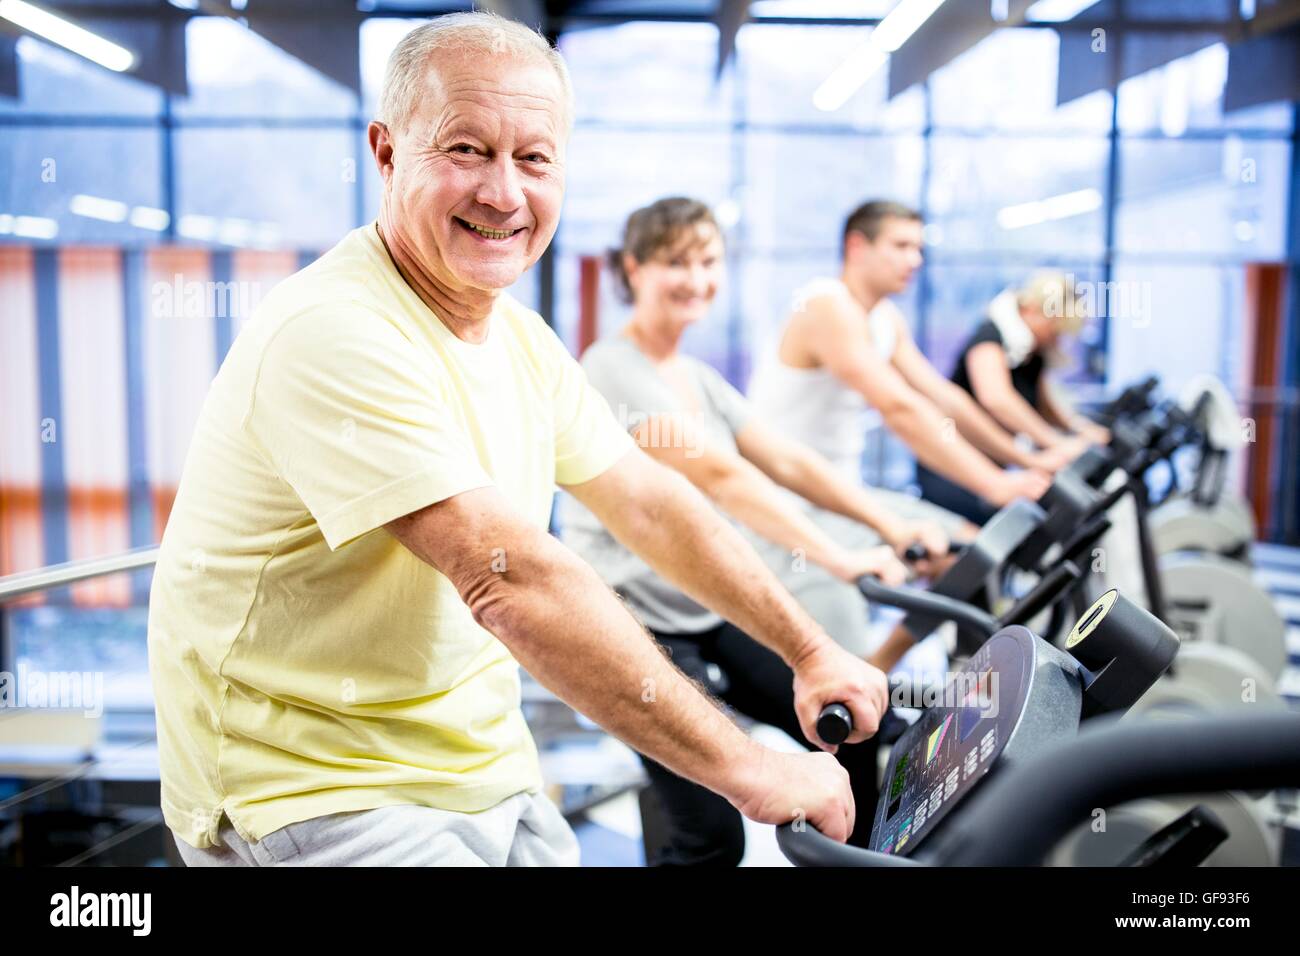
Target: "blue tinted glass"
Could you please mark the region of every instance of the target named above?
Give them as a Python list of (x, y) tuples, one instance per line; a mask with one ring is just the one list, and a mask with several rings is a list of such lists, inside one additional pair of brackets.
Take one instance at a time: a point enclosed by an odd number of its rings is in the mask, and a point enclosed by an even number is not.
[(349, 118), (357, 106), (355, 94), (235, 21), (222, 17), (200, 17), (192, 19), (186, 26), (189, 97), (176, 100), (177, 117), (228, 117)]
[(1059, 38), (1055, 31), (1047, 29), (1003, 29), (994, 33), (931, 75), (932, 110), (936, 128), (1031, 130), (1062, 129), (1107, 132), (1111, 121), (1111, 94), (1104, 89), (1056, 107)]
[(599, 130), (578, 128), (570, 140), (567, 162), (567, 189), (560, 233), (566, 252), (601, 252), (619, 239), (625, 217), (635, 209), (668, 195), (687, 195), (714, 205), (729, 196), (731, 177), (730, 133), (670, 131), (655, 132)]
[(128, 76), (113, 72), (53, 46), (29, 37), (22, 37), (16, 42), (21, 98), (16, 101), (0, 96), (0, 113), (72, 114), (98, 116), (151, 117), (159, 115), (162, 105), (162, 95), (157, 88)]
[(1126, 18), (1139, 21), (1226, 21), (1232, 18), (1240, 0), (1123, 0), (1123, 11)]
[(634, 123), (675, 122), (726, 123), (733, 113), (730, 70), (716, 83), (714, 77), (718, 53), (718, 31), (712, 24), (636, 22), (623, 25), (581, 28), (562, 34), (560, 46), (568, 64), (576, 100), (578, 122), (627, 122)]
[(931, 222), (927, 240), (934, 248), (991, 251), (1022, 251), (1037, 255), (1044, 249), (1056, 254), (1089, 257), (1101, 256), (1104, 245), (1104, 194), (1109, 143), (1101, 138), (1057, 138), (963, 137), (937, 134), (933, 135), (928, 200)]
[(1248, 139), (1230, 135), (1221, 140), (1127, 140), (1120, 145), (1120, 198), (1116, 209), (1117, 247), (1126, 252), (1196, 254), (1246, 259), (1276, 259), (1284, 257), (1286, 237), (1286, 202), (1290, 165), (1290, 144), (1284, 140)]
[(885, 16), (897, 4), (897, 0), (753, 0), (749, 7), (750, 17), (777, 17), (876, 18)]
[(839, 109), (829, 112), (819, 109), (812, 100), (817, 89), (841, 62), (857, 52), (870, 36), (870, 27), (753, 24), (743, 27), (737, 37), (738, 61), (743, 75), (746, 118), (753, 123), (777, 123), (824, 126), (829, 125), (896, 130), (919, 130), (924, 122), (923, 91), (917, 86), (890, 100), (887, 96), (887, 67), (876, 70)]
[(251, 246), (317, 249), (330, 247), (357, 224), (354, 217), (356, 162), (354, 138), (349, 130), (183, 129), (176, 132), (176, 159), (178, 171), (178, 232), (182, 238), (206, 244), (211, 242)]
[[(1225, 114), (1221, 108), (1228, 71), (1228, 50), (1212, 35), (1205, 35), (1203, 48), (1126, 80), (1119, 85), (1118, 121), (1123, 132), (1159, 132), (1169, 136), (1178, 136), (1190, 129), (1254, 129), (1289, 132), (1293, 124), (1293, 107), (1283, 102), (1259, 105)], [(1124, 39), (1127, 44), (1154, 44), (1173, 42), (1169, 39), (1134, 33)], [(1173, 41), (1187, 42), (1183, 35), (1174, 35)]]
[(854, 134), (776, 133), (749, 131), (745, 138), (743, 209), (746, 245), (761, 249), (812, 249), (837, 252), (842, 224), (847, 213), (868, 198), (885, 198), (915, 205), (919, 199), (924, 150), (921, 137), (903, 136), (880, 137)]
[[(158, 232), (132, 225), (132, 221), (156, 222), (158, 207), (162, 206), (160, 133), (152, 129), (38, 127), (6, 129), (0, 141), (0, 214), (38, 219), (14, 231), (12, 223), (0, 230), (16, 239), (49, 238), (60, 242), (145, 241), (157, 238)], [(150, 218), (140, 220), (140, 208), (148, 209)]]
[(147, 607), (102, 609), (43, 606), (11, 610), (7, 615), (14, 667), (36, 672), (79, 675), (85, 673), (102, 675), (102, 686), (93, 683), (81, 689), (83, 708), (88, 714), (101, 705), (104, 710), (151, 710), (153, 702), (147, 656)]
[(1242, 267), (1215, 267), (1200, 263), (1173, 263), (1143, 260), (1119, 259), (1113, 277), (1129, 294), (1130, 309), (1116, 308), (1109, 327), (1108, 382), (1126, 383), (1153, 373), (1160, 375), (1163, 390), (1174, 395), (1194, 376), (1208, 373), (1219, 378), (1235, 393), (1240, 394), (1250, 382), (1244, 348), (1243, 324), (1244, 280)]

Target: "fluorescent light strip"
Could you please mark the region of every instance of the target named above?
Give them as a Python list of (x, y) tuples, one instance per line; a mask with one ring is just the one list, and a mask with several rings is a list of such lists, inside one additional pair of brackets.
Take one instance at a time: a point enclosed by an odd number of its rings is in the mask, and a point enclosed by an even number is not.
[(838, 110), (887, 60), (889, 54), (898, 50), (942, 4), (945, 0), (902, 0), (873, 30), (868, 40), (852, 52), (823, 82), (814, 93), (813, 102), (818, 109), (828, 112)]
[(12, 220), (12, 234), (17, 236), (40, 239), (54, 239), (58, 233), (58, 224), (56, 220), (44, 217), (26, 216), (14, 216)]
[[(278, 223), (260, 222), (235, 217), (220, 219), (203, 215), (187, 215), (180, 218), (177, 232), (184, 238), (239, 247), (251, 246), (261, 248), (275, 247), (280, 241), (281, 233)], [(162, 210), (151, 210), (165, 216)]]
[(945, 0), (902, 0), (880, 23), (872, 32), (871, 41), (878, 48), (891, 53), (899, 49), (942, 4)]
[(218, 231), (217, 240), (223, 244), (235, 246), (245, 245), (252, 238), (256, 224), (246, 219), (231, 218), (222, 220)]
[(188, 238), (200, 240), (211, 240), (215, 238), (217, 233), (217, 221), (211, 217), (196, 215), (187, 215), (180, 218), (178, 230), (181, 236)]
[(137, 206), (131, 210), (129, 221), (132, 226), (153, 231), (165, 231), (170, 223), (170, 215), (164, 210), (151, 207)]
[(24, 0), (0, 0), (0, 17), (32, 33), (82, 56), (113, 71), (121, 72), (130, 68), (135, 61), (135, 55), (125, 48)]
[(274, 247), (281, 241), (281, 231), (279, 225), (275, 223), (264, 222), (257, 225), (254, 243), (257, 247), (268, 248)]
[(1005, 207), (998, 211), (997, 220), (1000, 227), (1008, 231), (1083, 214), (1101, 208), (1102, 196), (1098, 190), (1089, 188), (1036, 201)]
[(848, 100), (887, 60), (888, 54), (868, 42), (856, 50), (833, 71), (814, 93), (813, 102), (818, 109), (827, 112), (833, 112), (843, 106)]
[(126, 220), (128, 213), (128, 207), (126, 203), (83, 194), (76, 194), (70, 202), (70, 211), (76, 215), (114, 223), (119, 223)]
[(1077, 15), (1095, 4), (1099, 0), (1039, 0), (1028, 8), (1025, 15), (1026, 19), (1038, 22), (1064, 22), (1072, 20)]

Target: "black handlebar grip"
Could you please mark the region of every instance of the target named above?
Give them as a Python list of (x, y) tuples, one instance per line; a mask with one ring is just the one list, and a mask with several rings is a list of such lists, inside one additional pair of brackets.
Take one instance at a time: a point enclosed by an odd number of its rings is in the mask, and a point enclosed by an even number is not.
[(922, 542), (915, 541), (908, 545), (904, 552), (903, 559), (909, 563), (916, 563), (927, 558), (929, 554), (928, 550)]
[(831, 745), (838, 745), (844, 742), (852, 731), (852, 717), (850, 711), (842, 703), (832, 703), (823, 708), (817, 722), (816, 728), (819, 738), (824, 742)]

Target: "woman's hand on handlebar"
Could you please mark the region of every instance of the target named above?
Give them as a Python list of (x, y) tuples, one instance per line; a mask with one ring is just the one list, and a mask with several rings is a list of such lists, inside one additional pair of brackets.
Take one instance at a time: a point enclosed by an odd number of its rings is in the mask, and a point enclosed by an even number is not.
[(991, 503), (1000, 508), (1019, 498), (1023, 498), (1033, 501), (1039, 500), (1051, 485), (1051, 477), (1045, 472), (1035, 469), (1022, 470), (1024, 471), (1004, 472), (998, 497), (989, 499)]
[(887, 545), (880, 545), (875, 547), (852, 551), (845, 551), (834, 567), (834, 572), (840, 579), (850, 583), (856, 583), (861, 577), (870, 575), (879, 579), (888, 586), (896, 587), (905, 583), (909, 574), (907, 567), (896, 557), (892, 548)]
[(830, 704), (839, 703), (848, 708), (852, 718), (852, 730), (846, 742), (851, 744), (860, 742), (874, 735), (888, 704), (888, 686), (886, 676), (882, 671), (844, 649), (828, 637), (791, 663), (794, 674), (795, 707), (800, 726), (806, 738), (831, 753), (836, 752), (836, 747), (820, 739), (817, 732), (817, 723), (823, 708)]
[(1076, 430), (1080, 438), (1092, 445), (1107, 445), (1111, 438), (1109, 429), (1088, 420), (1077, 423)]
[[(925, 577), (937, 577), (950, 565), (952, 559), (948, 557), (951, 543), (947, 534), (940, 525), (931, 520), (901, 521), (898, 528), (891, 536), (888, 542), (894, 549), (900, 559), (911, 562), (917, 573)], [(924, 556), (914, 560), (907, 553), (910, 549), (922, 552)], [(920, 547), (913, 549), (914, 544)]]
[(1030, 463), (1036, 468), (1053, 474), (1070, 464), (1083, 450), (1083, 446), (1075, 447), (1071, 440), (1065, 440), (1050, 447), (1032, 452), (1029, 456)]

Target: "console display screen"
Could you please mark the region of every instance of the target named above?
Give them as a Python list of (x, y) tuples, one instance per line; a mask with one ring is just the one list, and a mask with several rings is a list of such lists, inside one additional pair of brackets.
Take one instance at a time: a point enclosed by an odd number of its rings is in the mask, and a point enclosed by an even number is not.
[(991, 638), (945, 686), (944, 702), (926, 709), (896, 743), (878, 807), (871, 842), (874, 851), (890, 854), (913, 854), (965, 795), (986, 776), (1012, 734), (1023, 710), (1028, 690), (1025, 676), (1033, 674), (1034, 638), (1026, 629), (1012, 627)]
[(992, 685), (992, 668), (990, 667), (980, 673), (978, 679), (966, 692), (959, 704), (960, 709), (959, 727), (960, 739), (963, 743), (977, 727), (984, 714), (985, 709), (993, 702), (995, 689)]
[(945, 717), (940, 726), (932, 732), (927, 743), (926, 764), (930, 764), (939, 752), (948, 733), (953, 718), (951, 714)]
[(898, 811), (899, 799), (904, 789), (906, 781), (906, 771), (910, 761), (910, 754), (905, 754), (897, 762), (891, 784), (889, 797), (890, 805), (887, 816), (891, 817)]

